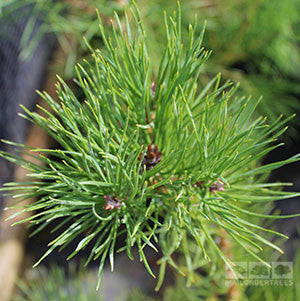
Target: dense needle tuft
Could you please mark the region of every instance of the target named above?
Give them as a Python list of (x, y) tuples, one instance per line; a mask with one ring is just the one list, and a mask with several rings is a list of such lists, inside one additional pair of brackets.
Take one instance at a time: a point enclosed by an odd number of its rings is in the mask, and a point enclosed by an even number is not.
[[(91, 250), (86, 265), (92, 260), (99, 260), (99, 285), (104, 264), (108, 258), (113, 269), (115, 253), (125, 251), (132, 260), (132, 247), (138, 248), (138, 256), (150, 274), (154, 276), (144, 251), (148, 247), (161, 252), (158, 287), (162, 284), (168, 263), (191, 282), (200, 264), (215, 264), (216, 258), (221, 258), (229, 268), (233, 269), (231, 261), (218, 243), (220, 237), (224, 237), (233, 244), (237, 244), (251, 256), (267, 265), (260, 255), (265, 246), (281, 251), (274, 243), (265, 239), (265, 233), (286, 237), (277, 232), (252, 223), (250, 218), (283, 218), (287, 216), (270, 216), (271, 207), (264, 204), (298, 195), (279, 190), (285, 183), (265, 183), (266, 175), (274, 169), (299, 160), (299, 156), (262, 166), (261, 161), (268, 152), (278, 146), (274, 142), (284, 129), (277, 132), (288, 120), (279, 119), (267, 127), (265, 118), (254, 119), (252, 115), (259, 101), (249, 98), (233, 99), (236, 87), (228, 82), (223, 82), (219, 73), (204, 84), (200, 82), (202, 68), (211, 53), (202, 48), (204, 26), (200, 35), (195, 35), (193, 26), (189, 26), (189, 41), (183, 42), (181, 35), (181, 9), (171, 18), (165, 18), (166, 36), (166, 45), (158, 70), (155, 76), (147, 45), (147, 36), (137, 8), (133, 5), (131, 19), (125, 11), (125, 24), (116, 14), (112, 36), (108, 38), (100, 19), (100, 30), (105, 50), (92, 50), (92, 59), (76, 67), (80, 100), (60, 77), (57, 86), (59, 102), (54, 101), (46, 92), (39, 93), (51, 108), (51, 113), (42, 107), (45, 116), (25, 109), (26, 114), (22, 116), (43, 129), (61, 146), (57, 149), (37, 149), (11, 142), (5, 142), (15, 145), (20, 154), (0, 153), (6, 159), (18, 164), (27, 170), (28, 180), (24, 183), (7, 183), (3, 190), (8, 191), (21, 201), (35, 197), (36, 201), (25, 206), (13, 217), (24, 212), (32, 212), (31, 216), (21, 221), (35, 227), (35, 234), (53, 222), (57, 236), (49, 245), (49, 249), (37, 264), (56, 249), (63, 249), (77, 238), (81, 239), (68, 258), (72, 258), (89, 245)], [(24, 147), (37, 160), (33, 163), (22, 157)], [(132, 31), (129, 19), (136, 26)]]

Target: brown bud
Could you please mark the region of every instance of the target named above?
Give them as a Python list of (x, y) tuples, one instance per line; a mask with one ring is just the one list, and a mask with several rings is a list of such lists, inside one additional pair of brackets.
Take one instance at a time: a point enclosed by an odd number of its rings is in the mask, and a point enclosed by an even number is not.
[(214, 194), (218, 191), (225, 191), (224, 187), (225, 183), (219, 178), (218, 177), (217, 181), (216, 181), (209, 187), (210, 191)]
[[(159, 152), (158, 147), (153, 145), (149, 145), (147, 149), (147, 151), (143, 158), (142, 163), (146, 168), (146, 170), (150, 170), (151, 169), (160, 162), (161, 162), (161, 158), (162, 154), (163, 153)], [(140, 160), (142, 155), (142, 154), (140, 154), (139, 157)]]
[(193, 185), (199, 188), (203, 188), (204, 181), (200, 180), (202, 181), (198, 181)]
[(123, 204), (122, 202), (118, 200), (116, 196), (106, 195), (105, 194), (104, 199), (106, 202), (106, 203), (103, 208), (108, 211), (115, 209), (119, 210)]
[(152, 91), (152, 95), (154, 98), (156, 91), (156, 83), (154, 82), (153, 81), (151, 87)]

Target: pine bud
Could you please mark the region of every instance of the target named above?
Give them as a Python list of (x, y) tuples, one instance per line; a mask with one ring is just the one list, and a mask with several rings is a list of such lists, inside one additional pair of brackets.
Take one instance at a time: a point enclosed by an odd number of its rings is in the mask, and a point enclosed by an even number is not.
[(217, 181), (214, 182), (209, 188), (210, 191), (214, 194), (218, 191), (225, 191), (224, 187), (225, 183), (219, 178), (218, 177)]
[(152, 96), (155, 97), (156, 91), (156, 83), (154, 82), (152, 82), (151, 88), (152, 92)]
[(118, 200), (116, 196), (106, 195), (105, 194), (104, 199), (106, 202), (105, 206), (103, 208), (108, 211), (113, 210), (111, 209), (115, 209), (119, 210), (123, 204), (122, 202)]
[[(145, 166), (147, 171), (150, 170), (156, 165), (160, 162), (161, 162), (161, 158), (162, 154), (163, 153), (159, 152), (158, 147), (153, 145), (149, 145), (146, 153), (143, 158), (142, 163), (143, 166)], [(140, 158), (141, 160), (141, 155), (143, 154), (140, 154)]]

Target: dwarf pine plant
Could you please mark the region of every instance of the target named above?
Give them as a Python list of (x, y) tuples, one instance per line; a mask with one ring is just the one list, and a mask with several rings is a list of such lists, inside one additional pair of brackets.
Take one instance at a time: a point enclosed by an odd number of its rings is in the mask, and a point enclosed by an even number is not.
[[(21, 221), (36, 225), (35, 234), (50, 223), (56, 224), (52, 231), (57, 232), (57, 237), (49, 243), (49, 249), (36, 264), (56, 249), (63, 249), (77, 237), (83, 237), (68, 259), (87, 247), (92, 249), (86, 263), (99, 259), (99, 284), (104, 263), (108, 258), (113, 271), (115, 253), (124, 251), (133, 260), (132, 249), (136, 245), (141, 260), (150, 274), (154, 276), (144, 251), (147, 246), (161, 253), (158, 287), (162, 284), (167, 263), (179, 272), (190, 277), (198, 267), (198, 260), (211, 260), (217, 253), (230, 268), (232, 263), (218, 242), (220, 237), (225, 238), (234, 246), (238, 245), (257, 260), (264, 262), (259, 253), (266, 246), (281, 251), (276, 245), (264, 238), (264, 231), (283, 236), (272, 230), (266, 229), (252, 222), (258, 218), (282, 218), (286, 216), (270, 216), (264, 212), (265, 202), (288, 198), (295, 195), (278, 189), (286, 183), (266, 183), (267, 175), (270, 171), (283, 165), (299, 160), (299, 156), (263, 166), (259, 161), (271, 150), (278, 146), (273, 142), (286, 128), (280, 129), (288, 121), (279, 119), (268, 127), (264, 118), (253, 119), (252, 115), (259, 101), (251, 98), (234, 98), (235, 86), (228, 82), (223, 82), (219, 73), (204, 87), (198, 85), (202, 66), (211, 54), (202, 47), (204, 27), (200, 36), (194, 35), (197, 25), (189, 27), (189, 42), (183, 45), (181, 38), (181, 15), (180, 10), (172, 17), (165, 16), (166, 44), (157, 73), (153, 74), (153, 68), (147, 45), (147, 37), (138, 9), (134, 6), (129, 15), (125, 11), (124, 23), (115, 15), (111, 36), (107, 36), (99, 17), (101, 35), (105, 46), (105, 50), (92, 49), (93, 62), (84, 62), (76, 67), (77, 76), (76, 82), (83, 97), (77, 97), (60, 77), (57, 86), (59, 102), (54, 101), (46, 92), (38, 93), (50, 105), (52, 112), (40, 107), (47, 117), (25, 109), (23, 117), (40, 127), (58, 143), (58, 149), (37, 149), (7, 141), (16, 147), (21, 156), (1, 152), (2, 156), (28, 170), (28, 181), (23, 183), (7, 183), (2, 190), (9, 191), (19, 200), (35, 197), (37, 201), (21, 208), (17, 214), (30, 211), (33, 215)], [(39, 160), (40, 164), (30, 162), (22, 158), (23, 148), (30, 151), (31, 156)], [(185, 260), (179, 263), (174, 257), (174, 253), (182, 254)]]

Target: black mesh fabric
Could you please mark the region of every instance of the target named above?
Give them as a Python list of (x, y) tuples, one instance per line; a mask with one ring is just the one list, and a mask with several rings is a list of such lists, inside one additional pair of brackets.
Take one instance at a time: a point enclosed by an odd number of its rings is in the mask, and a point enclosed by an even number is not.
[[(10, 12), (5, 14), (0, 15), (0, 138), (15, 141), (21, 143), (25, 143), (28, 126), (28, 122), (24, 119), (18, 116), (18, 112), (22, 112), (20, 104), (24, 105), (31, 110), (37, 100), (37, 96), (35, 90), (41, 88), (53, 43), (53, 39), (46, 37), (40, 40), (31, 57), (27, 60), (20, 59), (20, 43), (24, 30), (32, 12), (32, 8), (27, 6)], [(13, 179), (14, 166), (10, 163), (2, 158), (0, 158), (0, 185)], [(13, 148), (1, 142), (0, 145), (1, 150), (12, 152)], [(32, 39), (38, 31), (41, 21), (35, 23), (35, 26), (32, 35)], [(2, 209), (3, 199), (3, 195), (0, 195), (0, 213)]]

